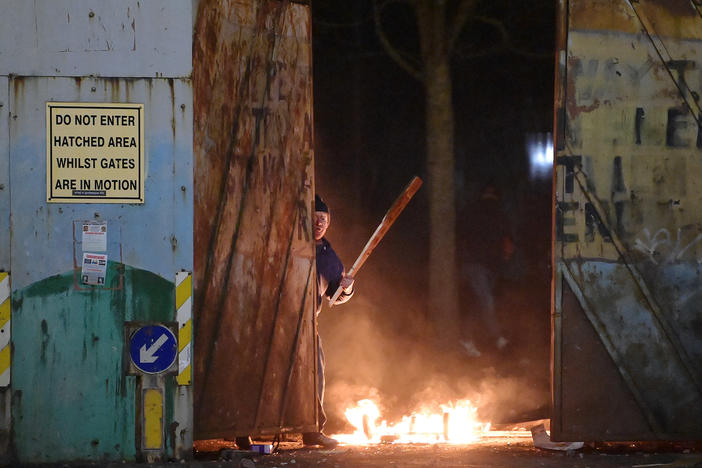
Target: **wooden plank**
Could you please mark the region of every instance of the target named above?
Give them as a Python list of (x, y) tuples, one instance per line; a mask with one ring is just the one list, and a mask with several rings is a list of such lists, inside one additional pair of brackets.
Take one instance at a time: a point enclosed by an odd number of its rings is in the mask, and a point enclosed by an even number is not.
[[(422, 180), (416, 175), (405, 188), (388, 210), (378, 226), (364, 247), (351, 268), (348, 272), (349, 276), (354, 277), (401, 213), (422, 184)], [(330, 299), (329, 303), (332, 307), (341, 293), (342, 289), (340, 285)]]

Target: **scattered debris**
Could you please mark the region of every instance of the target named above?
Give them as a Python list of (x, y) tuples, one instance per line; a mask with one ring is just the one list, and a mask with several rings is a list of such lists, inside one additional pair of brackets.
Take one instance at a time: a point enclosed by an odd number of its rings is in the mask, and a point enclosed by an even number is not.
[(250, 451), (246, 450), (224, 449), (220, 451), (219, 456), (220, 460), (231, 461), (235, 462), (238, 461), (238, 468), (255, 468), (255, 462), (251, 458), (254, 454)]
[(255, 443), (250, 445), (250, 451), (255, 452), (261, 454), (271, 454), (272, 452), (272, 444), (264, 443)]
[(548, 450), (565, 451), (572, 451), (581, 449), (584, 445), (584, 442), (554, 442), (550, 440), (550, 435), (547, 433), (544, 425), (542, 424), (536, 426), (531, 429), (533, 442), (535, 447)]

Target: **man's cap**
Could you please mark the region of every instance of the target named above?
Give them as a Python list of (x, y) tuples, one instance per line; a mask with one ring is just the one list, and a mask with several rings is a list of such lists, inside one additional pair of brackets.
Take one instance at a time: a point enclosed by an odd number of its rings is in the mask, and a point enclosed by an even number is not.
[(315, 211), (324, 212), (329, 213), (329, 209), (325, 203), (319, 195), (315, 194)]

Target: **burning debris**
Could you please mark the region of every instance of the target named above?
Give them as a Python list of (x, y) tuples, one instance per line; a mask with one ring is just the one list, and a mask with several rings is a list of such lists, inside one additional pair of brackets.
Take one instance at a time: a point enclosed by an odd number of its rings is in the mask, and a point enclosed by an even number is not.
[(346, 409), (345, 414), (348, 421), (355, 429), (354, 434), (338, 434), (333, 437), (347, 445), (359, 445), (389, 443), (403, 444), (434, 444), (438, 443), (455, 444), (467, 444), (474, 443), (487, 436), (531, 437), (530, 433), (523, 429), (507, 431), (492, 431), (490, 422), (485, 423), (478, 420), (476, 407), (468, 400), (461, 400), (442, 405), (435, 405), (440, 411), (422, 410), (403, 417), (398, 422), (389, 424), (386, 420), (381, 420), (381, 413), (376, 403), (368, 398), (358, 402), (355, 406)]

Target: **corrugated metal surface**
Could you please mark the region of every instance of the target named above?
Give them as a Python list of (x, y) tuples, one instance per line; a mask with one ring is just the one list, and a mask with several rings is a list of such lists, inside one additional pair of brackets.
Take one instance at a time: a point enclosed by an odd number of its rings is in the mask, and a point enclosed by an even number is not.
[(195, 241), (195, 415), (197, 438), (225, 437), (314, 429), (316, 422), (313, 314), (314, 254), (311, 230), (313, 186), (311, 33), (309, 6), (282, 1), (200, 1), (194, 48), (196, 194)]
[(553, 360), (554, 410), (551, 435), (557, 440), (694, 440), (702, 438), (702, 316), (697, 305), (702, 284), (702, 225), (699, 220), (701, 202), (702, 142), (698, 101), (702, 83), (698, 62), (702, 54), (702, 18), (698, 7), (689, 1), (595, 1), (571, 0), (561, 4), (562, 17), (567, 18), (559, 35), (559, 69), (556, 94), (557, 162), (556, 177)]
[[(5, 120), (0, 132), (9, 131), (9, 154), (0, 148), (0, 163), (8, 167), (9, 203), (0, 190), (0, 212), (13, 214), (6, 254), (12, 271), (12, 330), (13, 352), (11, 396), (10, 413), (11, 445), (2, 455), (24, 463), (47, 462), (143, 460), (190, 457), (192, 444), (191, 387), (178, 387), (174, 375), (152, 377), (125, 375), (125, 349), (128, 345), (125, 321), (176, 322), (174, 277), (181, 270), (192, 271), (193, 214), (192, 149), (193, 130), (190, 44), (192, 20), (190, 0), (122, 2), (22, 2), (3, 0), (0, 24), (0, 74), (12, 74), (1, 83), (8, 92), (9, 123)], [(145, 136), (145, 200), (143, 204), (63, 204), (46, 202), (46, 103), (50, 101), (89, 103), (139, 103), (144, 105)], [(83, 221), (107, 221), (107, 276), (105, 286), (86, 286), (79, 281), (82, 258), (81, 227)], [(139, 439), (144, 412), (140, 389), (157, 387), (164, 393), (161, 448), (147, 453)], [(124, 35), (136, 33), (136, 39), (128, 48)]]

